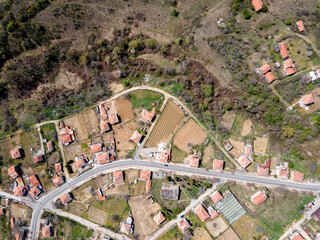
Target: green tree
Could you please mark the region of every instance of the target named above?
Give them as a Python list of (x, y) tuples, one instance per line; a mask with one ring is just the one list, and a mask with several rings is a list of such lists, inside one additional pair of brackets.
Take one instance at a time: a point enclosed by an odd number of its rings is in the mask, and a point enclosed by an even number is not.
[(286, 20), (286, 25), (290, 26), (291, 24), (292, 26), (292, 21), (289, 19)]
[(154, 39), (146, 39), (145, 44), (146, 47), (152, 49), (156, 48), (157, 44), (158, 44), (156, 40)]
[(179, 15), (179, 11), (175, 8), (171, 8), (170, 13), (170, 15), (174, 17), (178, 17)]
[(245, 9), (244, 9), (242, 13), (244, 18), (246, 19), (250, 19), (252, 15), (251, 14), (250, 10), (247, 8)]
[(16, 26), (15, 22), (13, 20), (11, 21), (7, 24), (6, 31), (9, 32), (13, 32), (15, 30)]

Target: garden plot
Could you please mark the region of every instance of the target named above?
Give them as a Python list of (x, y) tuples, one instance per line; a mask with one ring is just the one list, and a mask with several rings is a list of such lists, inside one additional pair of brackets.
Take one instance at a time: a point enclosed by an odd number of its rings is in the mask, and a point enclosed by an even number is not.
[(217, 238), (217, 240), (241, 240), (236, 233), (232, 228), (229, 228), (229, 229), (222, 234), (222, 235)]
[(267, 154), (268, 140), (268, 138), (266, 137), (255, 137), (254, 143), (254, 147), (253, 150), (255, 154), (263, 155), (263, 156)]
[(130, 138), (134, 131), (138, 128), (138, 124), (135, 122), (130, 121), (124, 124), (119, 125), (119, 129), (118, 127), (114, 132), (114, 136), (116, 141), (117, 157), (118, 159), (124, 157), (129, 154), (129, 152), (135, 149), (136, 145), (131, 140), (130, 142)]
[(210, 240), (212, 239), (209, 233), (203, 228), (196, 228), (194, 231), (194, 235), (193, 239), (196, 240)]
[(243, 124), (243, 126), (241, 132), (241, 136), (246, 136), (251, 134), (252, 133), (252, 129), (253, 125), (251, 120), (250, 119), (246, 119)]
[(107, 218), (108, 214), (105, 211), (98, 209), (94, 207), (90, 207), (88, 213), (88, 217), (90, 221), (97, 223), (100, 225), (105, 225), (106, 223)]
[(134, 117), (132, 110), (132, 105), (129, 99), (124, 97), (121, 97), (117, 99), (114, 104), (119, 116), (120, 116), (121, 122), (125, 122), (129, 120), (132, 120)]
[(212, 221), (206, 223), (206, 227), (210, 233), (213, 237), (217, 237), (221, 234), (228, 229), (228, 226), (226, 222), (220, 217)]
[(233, 112), (226, 112), (223, 116), (222, 118), (221, 125), (222, 126), (230, 132), (233, 125), (234, 119), (235, 121), (236, 114)]

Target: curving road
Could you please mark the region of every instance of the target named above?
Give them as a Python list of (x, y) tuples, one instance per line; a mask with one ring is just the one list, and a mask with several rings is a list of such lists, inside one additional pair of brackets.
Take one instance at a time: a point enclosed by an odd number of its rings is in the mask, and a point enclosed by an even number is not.
[(291, 181), (284, 181), (268, 177), (264, 177), (252, 176), (242, 171), (239, 171), (235, 173), (220, 172), (196, 168), (191, 168), (184, 165), (172, 164), (165, 165), (161, 163), (138, 160), (128, 159), (126, 160), (121, 160), (117, 161), (91, 169), (69, 182), (56, 189), (47, 195), (42, 197), (34, 208), (30, 229), (31, 229), (31, 239), (36, 239), (36, 235), (40, 217), (42, 210), (47, 208), (58, 198), (64, 193), (71, 191), (71, 189), (80, 185), (94, 177), (105, 172), (110, 171), (128, 168), (133, 168), (138, 169), (145, 168), (158, 171), (171, 171), (175, 173), (191, 176), (209, 177), (225, 179), (237, 181), (248, 182), (268, 186), (283, 187), (297, 190), (317, 192), (320, 191), (320, 184), (316, 183), (299, 183)]

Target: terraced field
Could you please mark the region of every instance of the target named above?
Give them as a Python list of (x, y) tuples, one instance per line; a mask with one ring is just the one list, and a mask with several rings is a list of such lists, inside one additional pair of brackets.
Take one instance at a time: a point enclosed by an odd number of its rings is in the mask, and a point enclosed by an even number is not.
[(171, 101), (167, 103), (167, 104), (155, 126), (146, 143), (146, 148), (152, 147), (156, 147), (158, 142), (166, 142), (168, 143), (172, 137), (174, 133), (178, 128), (184, 116), (184, 115), (183, 111), (173, 102)]

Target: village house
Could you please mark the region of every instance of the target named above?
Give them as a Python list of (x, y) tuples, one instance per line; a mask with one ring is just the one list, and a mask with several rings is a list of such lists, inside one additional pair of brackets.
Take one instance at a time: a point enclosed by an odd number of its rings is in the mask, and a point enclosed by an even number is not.
[(182, 233), (186, 232), (191, 226), (189, 222), (185, 219), (183, 219), (183, 220), (179, 222), (178, 227)]
[(14, 196), (21, 197), (26, 195), (27, 193), (27, 191), (25, 187), (17, 186), (15, 186), (14, 191)]
[(264, 164), (262, 164), (258, 165), (256, 173), (259, 176), (269, 176), (270, 172), (270, 167), (271, 161), (268, 159), (267, 159)]
[(48, 238), (52, 236), (53, 236), (53, 228), (50, 226), (44, 226), (42, 229), (41, 234), (42, 232), (42, 237), (44, 238)]
[(60, 163), (56, 163), (55, 166), (55, 170), (58, 175), (62, 174), (62, 164)]
[(289, 76), (294, 74), (295, 72), (296, 74), (295, 65), (293, 63), (292, 59), (288, 58), (284, 61), (284, 68), (286, 72), (287, 75)]
[(111, 125), (114, 125), (120, 122), (120, 120), (117, 113), (115, 113), (110, 115), (109, 114), (108, 119)]
[(266, 80), (270, 83), (272, 83), (275, 79), (272, 73), (271, 74), (271, 69), (269, 65), (267, 64), (265, 64), (258, 69), (258, 73), (259, 73), (264, 76)]
[(95, 156), (97, 164), (101, 165), (107, 163), (111, 162), (115, 160), (115, 155), (112, 154), (108, 152), (109, 153), (102, 152), (104, 153), (99, 153), (95, 155), (97, 156)]
[(140, 173), (140, 180), (142, 180), (146, 181), (151, 180), (151, 176), (152, 172), (149, 170), (141, 170)]
[(131, 226), (132, 225), (125, 222), (121, 222), (120, 225), (120, 232), (128, 235), (132, 234), (133, 230)]
[(70, 193), (66, 193), (64, 194), (60, 197), (60, 199), (61, 203), (65, 205), (66, 205), (72, 201), (72, 197)]
[(23, 187), (25, 187), (24, 181), (23, 181), (22, 177), (18, 177), (17, 176), (16, 181), (18, 185), (18, 186)]
[(120, 170), (113, 173), (113, 180), (114, 184), (118, 185), (123, 184), (125, 183), (124, 178), (123, 171)]
[(94, 154), (100, 152), (102, 152), (103, 149), (101, 148), (103, 148), (102, 143), (96, 143), (98, 144), (94, 144), (90, 146), (91, 150), (91, 153)]
[(251, 144), (246, 144), (244, 152), (245, 157), (246, 155), (252, 162), (253, 152), (253, 148)]
[(304, 238), (299, 234), (301, 233), (296, 232), (288, 238), (291, 240), (305, 240), (305, 238)]
[(258, 192), (251, 196), (251, 201), (253, 204), (258, 205), (265, 201), (268, 197), (266, 194), (260, 191), (258, 191)]
[(152, 182), (151, 180), (147, 180), (146, 183), (145, 193), (150, 193), (151, 192)]
[(79, 169), (80, 171), (85, 169), (87, 165), (88, 160), (87, 156), (86, 158), (83, 154), (81, 155), (76, 157), (75, 160), (75, 165), (78, 171)]
[(17, 178), (19, 176), (18, 171), (18, 167), (16, 166), (10, 166), (12, 167), (8, 168), (8, 175), (13, 179)]
[(143, 121), (147, 123), (151, 123), (153, 121), (155, 114), (156, 110), (155, 112), (155, 108), (153, 108), (151, 112), (146, 111), (148, 110), (143, 109), (141, 115), (141, 117), (142, 121)]
[(159, 226), (160, 224), (166, 220), (166, 219), (162, 213), (162, 212), (159, 211), (153, 218), (154, 222)]
[(179, 198), (180, 188), (179, 190), (179, 185), (175, 185), (167, 183), (162, 183), (162, 186), (160, 194), (161, 199), (170, 200), (178, 200)]
[(62, 175), (54, 175), (52, 179), (52, 183), (57, 187), (61, 186), (64, 182), (64, 179)]
[(305, 106), (308, 106), (314, 103), (314, 99), (312, 93), (305, 95), (301, 97), (302, 104)]
[(229, 142), (225, 141), (223, 141), (223, 144), (225, 148), (227, 151), (231, 151), (233, 147)]
[(210, 217), (206, 209), (200, 204), (201, 205), (199, 205), (195, 208), (194, 213), (199, 217), (202, 222), (204, 222)]
[(219, 214), (216, 210), (215, 211), (211, 205), (208, 209), (208, 213), (209, 213), (211, 219), (216, 219), (219, 215)]
[(282, 57), (283, 60), (287, 59), (289, 56), (287, 49), (287, 48), (286, 44), (282, 42), (279, 46), (280, 46), (280, 53)]
[(103, 194), (102, 190), (101, 189), (97, 189), (96, 192), (98, 196), (98, 200), (103, 201), (101, 200), (106, 200), (106, 198)]
[(10, 218), (11, 229), (13, 229), (15, 224), (15, 218), (13, 217)]
[(51, 152), (54, 151), (54, 144), (52, 140), (51, 140), (46, 143), (47, 151), (47, 152)]
[(303, 182), (304, 178), (304, 174), (297, 171), (292, 171), (291, 173), (291, 177), (293, 181), (302, 182)]
[(302, 20), (298, 20), (300, 21), (297, 21), (297, 25), (298, 29), (300, 32), (304, 32), (305, 30), (304, 24)]
[(200, 159), (197, 157), (192, 155), (188, 155), (185, 159), (185, 162), (191, 167), (196, 167), (196, 169), (199, 165)]
[(29, 180), (32, 187), (29, 192), (30, 195), (35, 199), (37, 199), (42, 196), (43, 192), (43, 191), (42, 187), (39, 181), (37, 176), (35, 175), (33, 175), (29, 177)]
[(155, 159), (158, 161), (166, 163), (169, 163), (171, 159), (171, 149), (167, 148), (167, 144), (163, 142), (164, 143), (159, 143), (158, 146), (157, 152), (155, 154)]
[(101, 133), (102, 134), (111, 130), (109, 123), (107, 121), (103, 121), (100, 123), (100, 127)]
[(260, 0), (252, 0), (252, 5), (253, 5), (256, 12), (257, 12), (261, 10), (263, 6), (263, 2)]
[(16, 159), (21, 158), (23, 153), (22, 153), (23, 151), (21, 147), (17, 147), (17, 148), (11, 150), (10, 153), (12, 159)]
[(99, 109), (100, 115), (103, 120), (107, 120), (108, 118), (107, 110), (106, 109), (103, 105), (99, 105)]
[(34, 158), (33, 158), (35, 163), (39, 163), (44, 161), (44, 155), (37, 155), (39, 156), (34, 156)]
[(63, 127), (65, 128), (60, 129), (60, 135), (61, 143), (65, 146), (69, 145), (71, 143), (75, 140), (75, 138), (73, 130), (72, 130), (67, 126)]
[(23, 233), (19, 232), (18, 231), (15, 235), (15, 240), (22, 240), (23, 238)]
[(248, 158), (247, 156), (243, 155), (241, 156), (237, 159), (237, 160), (240, 165), (244, 168), (248, 167), (251, 163), (251, 162)]
[(224, 162), (225, 161), (221, 160), (214, 159), (213, 162), (213, 170), (220, 171), (222, 171), (224, 167)]
[(288, 179), (289, 177), (289, 172), (284, 166), (280, 165), (281, 166), (277, 166), (276, 169), (277, 175), (279, 179)]
[(130, 140), (134, 142), (139, 145), (140, 145), (140, 143), (143, 137), (143, 135), (136, 130), (135, 130), (131, 137), (130, 136)]
[(219, 193), (221, 192), (216, 191), (210, 196), (212, 197), (210, 197), (214, 204), (217, 204), (219, 202), (223, 199), (223, 196)]

